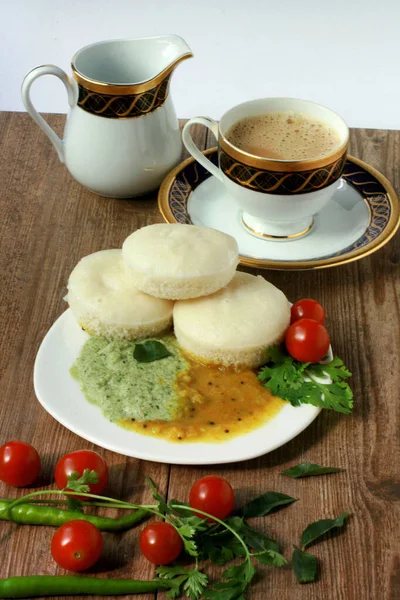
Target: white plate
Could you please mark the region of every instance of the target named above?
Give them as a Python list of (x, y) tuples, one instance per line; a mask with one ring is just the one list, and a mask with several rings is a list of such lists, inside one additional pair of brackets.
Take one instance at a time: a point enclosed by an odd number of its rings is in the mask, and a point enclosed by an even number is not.
[(85, 439), (102, 447), (127, 456), (163, 463), (197, 465), (230, 463), (250, 459), (267, 453), (281, 446), (302, 432), (319, 415), (320, 409), (309, 405), (294, 408), (289, 403), (271, 420), (261, 427), (248, 434), (220, 443), (173, 443), (127, 430), (112, 423), (105, 418), (100, 408), (88, 402), (82, 392), (78, 383), (69, 372), (88, 336), (77, 324), (69, 308), (57, 320), (46, 335), (39, 349), (34, 366), (34, 385), (37, 398), (47, 412), (68, 429)]

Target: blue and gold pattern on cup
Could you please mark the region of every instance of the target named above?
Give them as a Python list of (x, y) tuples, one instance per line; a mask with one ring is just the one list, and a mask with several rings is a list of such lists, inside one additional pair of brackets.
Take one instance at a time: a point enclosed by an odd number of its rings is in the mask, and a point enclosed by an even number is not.
[[(242, 186), (263, 193), (283, 195), (301, 194), (323, 189), (338, 180), (342, 174), (346, 159), (347, 145), (339, 157), (326, 164), (310, 169), (305, 167), (302, 171), (284, 172), (276, 171), (276, 166), (272, 169), (262, 168), (245, 163), (234, 158), (227, 152), (220, 143), (219, 154), (219, 162), (221, 170), (229, 179)], [(251, 157), (244, 157), (243, 160), (252, 162)]]
[(311, 160), (289, 160), (281, 161), (253, 156), (229, 143), (225, 137), (220, 131), (218, 142), (219, 166), (224, 175), (237, 184), (245, 188), (266, 194), (281, 195), (289, 195), (302, 194), (321, 190), (336, 182), (341, 176), (345, 165), (348, 146), (347, 141), (334, 151), (322, 157)]

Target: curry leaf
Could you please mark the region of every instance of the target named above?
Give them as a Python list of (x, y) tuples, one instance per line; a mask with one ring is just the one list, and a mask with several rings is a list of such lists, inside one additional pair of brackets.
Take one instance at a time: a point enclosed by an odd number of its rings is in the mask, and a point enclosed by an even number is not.
[(206, 531), (197, 536), (196, 541), (199, 549), (199, 553), (202, 559), (209, 559), (215, 564), (220, 565), (224, 565), (235, 558), (242, 557), (246, 554), (244, 548), (240, 542), (230, 531), (223, 530), (218, 532), (210, 533)]
[(275, 492), (267, 492), (256, 498), (247, 504), (242, 508), (241, 513), (246, 517), (259, 517), (267, 515), (273, 510), (295, 502), (296, 499), (281, 493)]
[(249, 526), (242, 517), (231, 517), (226, 522), (241, 536), (245, 543), (257, 552), (262, 552), (266, 550), (271, 550), (275, 552), (279, 552), (279, 547), (276, 541)]
[(301, 538), (301, 544), (303, 550), (308, 546), (319, 538), (333, 529), (342, 527), (346, 518), (348, 515), (347, 511), (339, 516), (335, 519), (325, 519), (317, 521), (309, 525), (303, 532)]
[(139, 344), (135, 344), (133, 356), (138, 362), (145, 363), (153, 362), (167, 357), (172, 355), (166, 347), (165, 345), (158, 341), (154, 340), (147, 340), (144, 342)]
[(314, 582), (316, 577), (317, 571), (317, 558), (313, 555), (305, 552), (301, 550), (295, 545), (292, 557), (292, 565), (296, 578), (299, 583), (307, 583)]
[(254, 577), (256, 571), (253, 565), (247, 560), (240, 564), (230, 567), (223, 572), (222, 577), (225, 581), (216, 584), (211, 588), (204, 592), (204, 597), (210, 600), (240, 600), (244, 599), (244, 593)]
[(311, 463), (305, 462), (297, 465), (281, 472), (282, 474), (295, 479), (304, 477), (315, 476), (334, 473), (343, 471), (345, 469), (334, 467), (326, 467)]

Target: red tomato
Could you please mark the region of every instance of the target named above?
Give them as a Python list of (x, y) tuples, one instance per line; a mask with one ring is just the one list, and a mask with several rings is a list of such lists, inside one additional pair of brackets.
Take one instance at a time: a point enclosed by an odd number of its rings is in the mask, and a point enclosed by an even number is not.
[(173, 526), (165, 522), (154, 522), (143, 529), (139, 541), (141, 550), (144, 556), (151, 562), (158, 565), (166, 565), (171, 563), (178, 557), (182, 550), (183, 546), (182, 540)]
[(305, 318), (314, 320), (322, 325), (324, 324), (326, 316), (325, 310), (320, 303), (313, 299), (302, 299), (293, 304), (291, 308), (291, 322), (292, 324), (300, 319)]
[(330, 337), (325, 327), (319, 323), (311, 319), (301, 319), (290, 326), (286, 333), (285, 339), (286, 347), (290, 355), (298, 361), (314, 363), (318, 362), (324, 358), (327, 353), (330, 343)]
[(9, 441), (0, 448), (0, 480), (9, 485), (19, 487), (27, 486), (34, 482), (38, 476), (40, 471), (40, 458), (38, 453), (34, 447), (27, 443), (18, 441)]
[[(57, 463), (55, 471), (55, 480), (59, 489), (64, 489), (67, 485), (67, 480), (71, 473), (75, 471), (82, 475), (84, 470), (88, 469), (96, 471), (99, 477), (98, 483), (89, 485), (90, 493), (98, 495), (102, 493), (108, 482), (108, 469), (106, 464), (102, 457), (97, 452), (86, 450), (80, 450), (65, 455)], [(81, 500), (89, 500), (82, 495)]]
[(82, 571), (91, 567), (99, 558), (101, 554), (103, 546), (103, 539), (99, 529), (89, 522), (82, 520), (73, 520), (60, 527), (53, 536), (51, 544), (51, 553), (56, 563), (63, 568), (72, 571)]
[[(226, 479), (217, 476), (209, 475), (197, 481), (190, 490), (189, 501), (191, 507), (208, 513), (220, 519), (225, 519), (233, 510), (235, 501), (233, 488)], [(196, 513), (199, 517), (204, 518), (200, 513)]]

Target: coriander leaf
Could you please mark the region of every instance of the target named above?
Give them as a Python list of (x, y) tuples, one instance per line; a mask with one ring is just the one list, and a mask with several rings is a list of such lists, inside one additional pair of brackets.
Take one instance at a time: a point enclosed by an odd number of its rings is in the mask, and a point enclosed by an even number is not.
[(270, 550), (265, 550), (265, 551), (253, 555), (259, 562), (265, 565), (272, 566), (281, 567), (287, 564), (287, 560), (281, 553)]
[(172, 589), (171, 593), (168, 597), (173, 598), (179, 595), (182, 587), (188, 597), (192, 600), (197, 600), (200, 598), (208, 584), (208, 577), (197, 569), (190, 570), (178, 565), (173, 566), (162, 566), (157, 568), (156, 571), (157, 575), (161, 578), (167, 579), (175, 584)]
[(183, 543), (185, 552), (191, 556), (196, 557), (199, 555), (196, 543), (194, 540), (189, 540), (185, 538), (182, 539)]
[(344, 364), (342, 360), (335, 356), (329, 363), (323, 364), (318, 363), (310, 365), (308, 368), (315, 376), (323, 378), (327, 375), (330, 377), (333, 382), (341, 381), (348, 378), (352, 376), (352, 374), (347, 368)]
[(296, 546), (294, 546), (294, 550), (292, 556), (292, 565), (296, 578), (299, 583), (307, 583), (314, 582), (316, 578), (317, 572), (317, 558), (313, 555), (305, 552), (301, 550)]
[(188, 523), (184, 523), (184, 524), (178, 527), (179, 532), (182, 537), (192, 538), (194, 535), (196, 531), (197, 530)]
[(262, 552), (266, 550), (271, 550), (275, 552), (279, 552), (279, 547), (276, 541), (272, 539), (252, 528), (240, 517), (230, 517), (226, 522), (242, 537), (246, 544), (257, 552)]
[(293, 503), (295, 499), (282, 493), (274, 492), (267, 492), (248, 503), (241, 510), (241, 514), (246, 517), (259, 517), (267, 515), (274, 509)]
[(206, 588), (208, 584), (208, 579), (206, 575), (196, 569), (192, 571), (190, 575), (187, 579), (183, 586), (189, 598), (194, 600), (198, 600), (201, 596)]
[(182, 577), (177, 577), (173, 579), (170, 579), (170, 582), (171, 586), (169, 590), (166, 594), (167, 598), (175, 598), (180, 596), (181, 594), (181, 588), (185, 581), (186, 581), (186, 577), (184, 576), (180, 576)]
[(77, 471), (73, 471), (69, 476), (67, 480), (66, 490), (71, 491), (85, 493), (89, 493), (90, 489), (89, 484), (94, 484), (98, 483), (99, 477), (96, 471), (88, 469), (85, 469), (81, 476)]
[(322, 475), (334, 473), (343, 471), (345, 469), (334, 467), (326, 467), (311, 463), (307, 462), (303, 462), (280, 473), (294, 479), (305, 477)]
[(182, 540), (184, 547), (185, 552), (191, 556), (197, 557), (199, 554), (195, 540), (193, 538), (196, 531), (195, 528), (191, 527), (186, 524), (176, 527), (177, 530)]
[(135, 344), (133, 355), (135, 360), (142, 363), (147, 363), (156, 361), (167, 357), (172, 355), (166, 347), (165, 345), (158, 341), (154, 340), (147, 340), (144, 342), (139, 344)]
[(347, 414), (351, 412), (353, 405), (353, 395), (349, 386), (344, 380), (349, 377), (350, 373), (339, 358), (335, 357), (330, 363), (318, 364), (302, 363), (294, 359), (282, 348), (273, 347), (269, 349), (269, 363), (261, 369), (258, 375), (264, 386), (270, 389), (273, 394), (289, 402), (294, 406), (299, 406), (303, 404), (311, 404), (318, 407), (330, 409)]
[(164, 515), (168, 514), (172, 512), (171, 508), (169, 506), (158, 492), (155, 484), (153, 480), (149, 477), (146, 477), (147, 481), (151, 489), (153, 494), (153, 498), (157, 503), (157, 508), (159, 512), (163, 515)]
[(171, 510), (175, 516), (179, 517), (178, 521), (181, 523), (184, 523), (191, 526), (195, 528), (196, 532), (204, 531), (208, 529), (209, 523), (207, 519), (194, 515), (193, 511), (180, 508), (181, 507), (186, 507), (191, 509), (190, 505), (173, 499), (168, 501), (168, 506)]
[(277, 346), (269, 349), (270, 362), (259, 372), (258, 377), (264, 384), (264, 386), (269, 388), (274, 395), (285, 399), (290, 390), (295, 393), (301, 388), (304, 382), (303, 374), (309, 363), (300, 363), (287, 354), (284, 354)]
[(67, 496), (67, 506), (68, 510), (76, 512), (84, 513), (82, 502), (75, 497), (71, 496)]
[(179, 565), (175, 565), (173, 566), (159, 566), (156, 570), (156, 574), (160, 577), (166, 579), (171, 579), (175, 577), (177, 575), (181, 575), (183, 571), (186, 575), (187, 570), (183, 567)]
[(347, 511), (335, 519), (325, 519), (317, 521), (311, 524), (304, 530), (302, 534), (301, 539), (302, 550), (303, 550), (312, 543), (325, 534), (335, 528), (342, 527), (346, 518), (348, 515)]
[(350, 414), (353, 407), (353, 394), (349, 386), (346, 382), (336, 382), (329, 384), (320, 383), (314, 379), (312, 381), (306, 382), (302, 387), (302, 398), (301, 403), (307, 403), (319, 407), (329, 409), (346, 414)]

